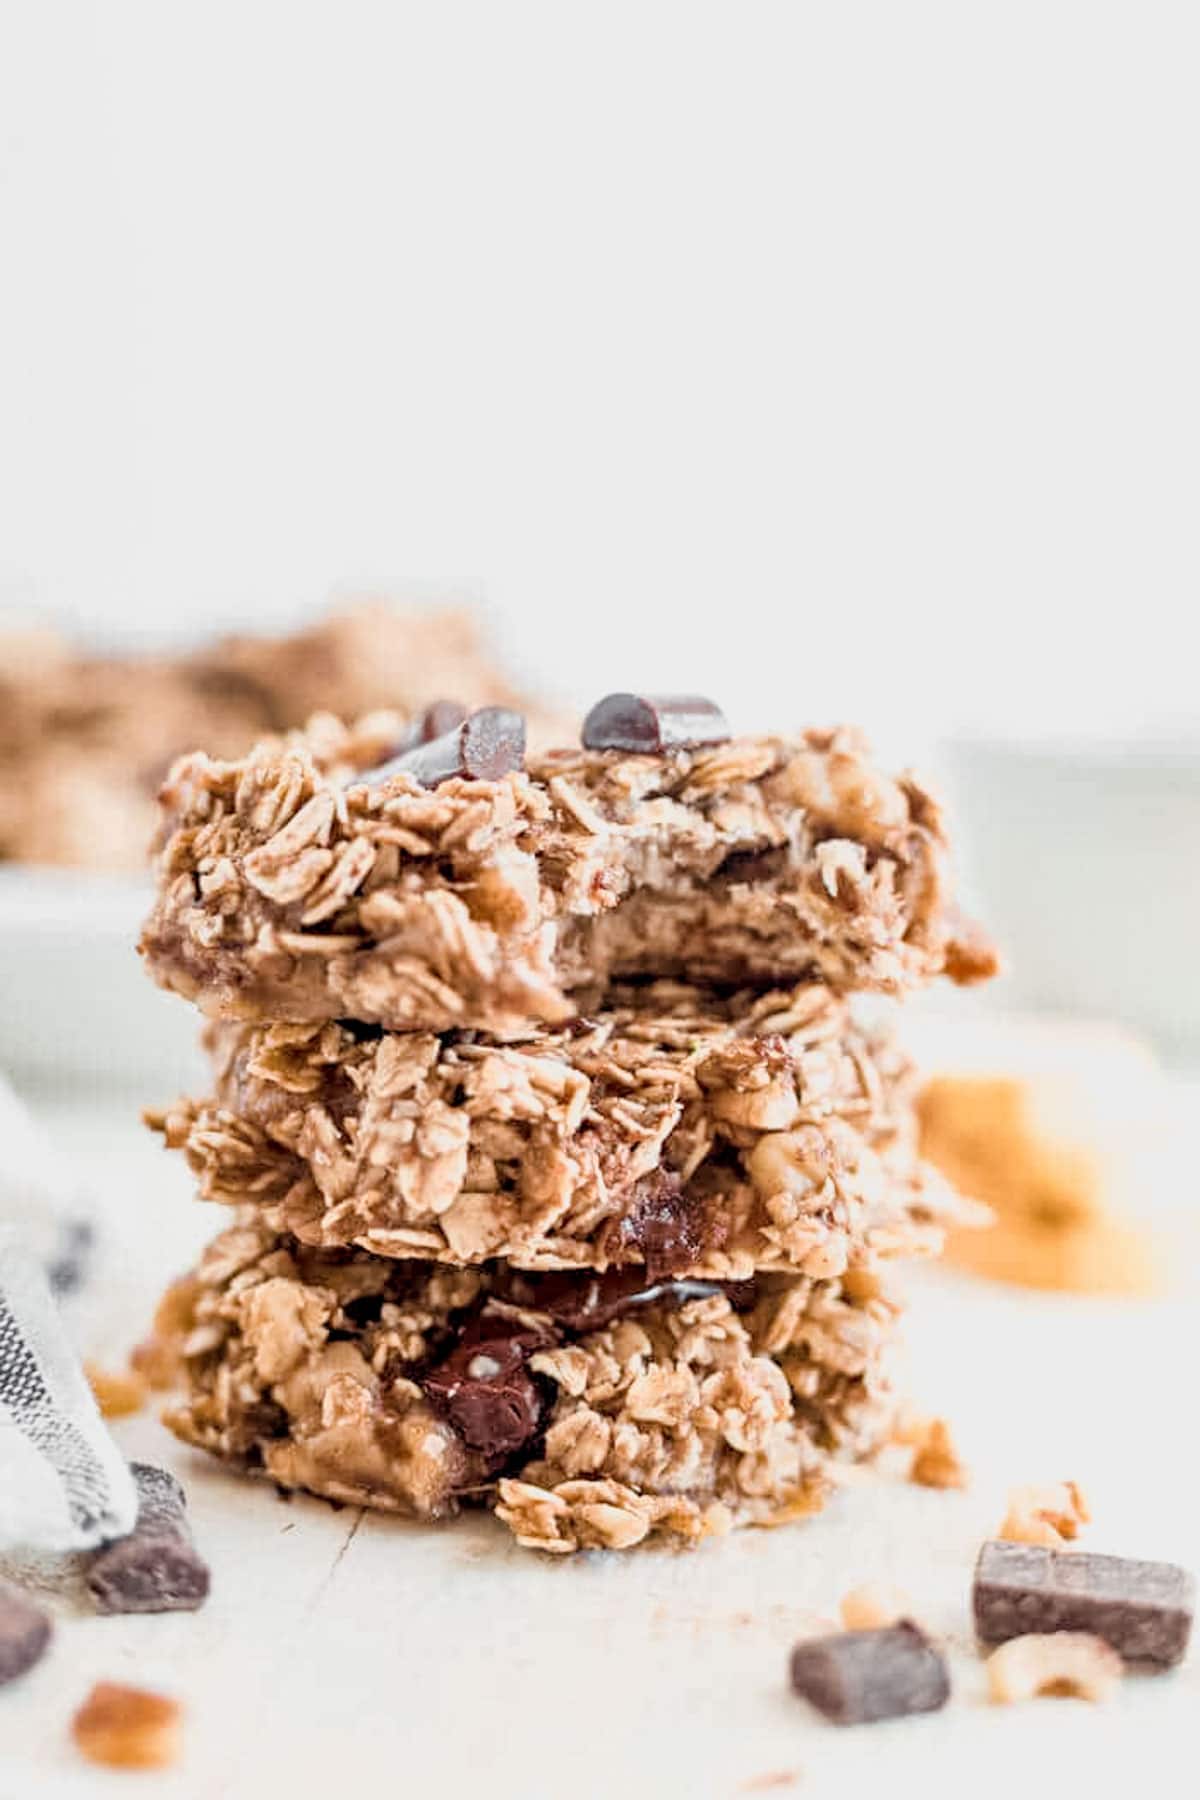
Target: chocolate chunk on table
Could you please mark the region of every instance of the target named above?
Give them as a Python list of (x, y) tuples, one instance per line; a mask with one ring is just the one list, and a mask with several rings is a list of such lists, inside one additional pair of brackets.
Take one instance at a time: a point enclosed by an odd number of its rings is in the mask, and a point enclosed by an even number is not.
[(946, 1703), (950, 1691), (948, 1673), (941, 1652), (911, 1620), (883, 1628), (839, 1633), (800, 1642), (792, 1652), (791, 1679), (793, 1688), (835, 1724), (852, 1725), (936, 1710)]
[(995, 1645), (1024, 1634), (1066, 1631), (1090, 1633), (1103, 1639), (1128, 1663), (1154, 1669), (1170, 1668), (1182, 1659), (1189, 1640), (1195, 1604), (1194, 1578), (1178, 1565), (1073, 1551), (1067, 1552), (997, 1540), (984, 1543), (975, 1568), (973, 1606), (977, 1635), (984, 1644)]
[(52, 1629), (49, 1617), (23, 1594), (6, 1584), (0, 1583), (0, 1687), (11, 1682), (37, 1663), (43, 1655), (50, 1640)]
[(209, 1568), (193, 1545), (182, 1486), (166, 1471), (149, 1464), (136, 1463), (131, 1466), (139, 1496), (139, 1511), (134, 1531), (125, 1538), (114, 1540), (96, 1553), (88, 1569), (87, 1584), (98, 1610), (106, 1614), (196, 1610), (207, 1598), (210, 1582)]
[[(423, 740), (369, 772), (363, 779), (369, 786), (377, 786), (397, 773), (406, 773), (428, 788), (455, 777), (493, 781), (524, 767), (526, 726), (522, 714), (503, 707), (487, 707), (462, 717), (438, 736)], [(439, 707), (430, 709), (420, 729), (439, 723)], [(449, 702), (450, 710), (443, 718), (460, 711)]]
[(670, 750), (728, 742), (732, 734), (721, 710), (711, 701), (701, 696), (643, 696), (627, 693), (612, 693), (595, 704), (585, 718), (582, 729), (582, 745), (589, 750), (613, 749), (637, 753), (659, 754)]

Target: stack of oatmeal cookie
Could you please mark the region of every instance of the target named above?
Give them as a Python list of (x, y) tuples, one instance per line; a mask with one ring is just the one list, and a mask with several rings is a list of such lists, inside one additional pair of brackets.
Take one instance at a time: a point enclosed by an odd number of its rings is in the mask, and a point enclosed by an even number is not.
[(917, 1157), (912, 1068), (890, 1030), (856, 1011), (856, 993), (899, 995), (941, 974), (969, 983), (993, 972), (993, 952), (949, 901), (941, 816), (921, 786), (876, 770), (853, 731), (734, 739), (710, 702), (616, 695), (588, 714), (581, 746), (526, 756), (522, 718), (500, 708), (431, 717), (386, 761), (376, 737), (325, 724), (231, 762), (183, 758), (164, 791), (157, 900), (141, 945), (152, 974), (205, 1012), (214, 1088), (153, 1117), (169, 1145), (185, 1152), (203, 1196), (234, 1208), (234, 1222), (162, 1304), (158, 1333), (177, 1355), (184, 1389), (167, 1420), (179, 1435), (285, 1486), (433, 1519), (482, 1501), (530, 1548), (628, 1547), (657, 1532), (685, 1540), (814, 1507), (830, 1460), (864, 1454), (886, 1434), (896, 1305), (886, 1274), (892, 1259), (935, 1251), (955, 1199)]

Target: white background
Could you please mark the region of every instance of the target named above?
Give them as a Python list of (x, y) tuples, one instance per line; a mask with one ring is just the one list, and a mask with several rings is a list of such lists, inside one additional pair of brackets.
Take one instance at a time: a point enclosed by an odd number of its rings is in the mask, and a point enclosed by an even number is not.
[(453, 4), (0, 0), (0, 598), (137, 636), (283, 618), (347, 586), (459, 581), (487, 598), (516, 657), (582, 698), (615, 684), (715, 689), (744, 723), (852, 714), (911, 747), (958, 725), (1004, 731), (1175, 729), (1195, 715), (1196, 660), (1187, 651), (1198, 577), (1197, 15), (1193, 6), (1017, 4)]

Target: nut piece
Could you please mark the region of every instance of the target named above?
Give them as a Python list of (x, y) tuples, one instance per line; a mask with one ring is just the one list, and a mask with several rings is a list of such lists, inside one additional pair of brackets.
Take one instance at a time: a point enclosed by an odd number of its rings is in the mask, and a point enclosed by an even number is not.
[(1057, 1548), (1078, 1537), (1083, 1524), (1090, 1522), (1091, 1514), (1086, 1500), (1077, 1482), (1067, 1481), (1059, 1483), (1018, 1487), (1010, 1492), (1007, 1514), (996, 1535), (1002, 1540)]
[(904, 1591), (896, 1587), (880, 1583), (867, 1583), (846, 1592), (840, 1603), (840, 1613), (843, 1626), (848, 1630), (863, 1630), (876, 1629), (895, 1624), (905, 1619), (913, 1620), (915, 1616), (911, 1601)]
[(1045, 1634), (1030, 1634), (1011, 1639), (992, 1653), (987, 1662), (990, 1696), (995, 1703), (1013, 1703), (1040, 1696), (1070, 1696), (1097, 1702), (1108, 1699), (1123, 1676), (1124, 1665), (1119, 1655), (1103, 1640), (1089, 1633), (1056, 1632)]
[(953, 1443), (947, 1423), (942, 1418), (929, 1421), (922, 1440), (918, 1442), (910, 1472), (910, 1479), (919, 1485), (942, 1489), (956, 1488), (961, 1489), (967, 1487), (967, 1472)]
[(115, 1768), (162, 1768), (174, 1762), (179, 1754), (182, 1711), (177, 1701), (160, 1694), (108, 1682), (97, 1683), (72, 1721), (72, 1735), (81, 1753), (91, 1761)]
[(92, 1362), (85, 1362), (84, 1367), (86, 1376), (102, 1416), (108, 1418), (128, 1416), (141, 1410), (147, 1398), (147, 1384), (141, 1373), (133, 1369), (126, 1371), (109, 1371)]

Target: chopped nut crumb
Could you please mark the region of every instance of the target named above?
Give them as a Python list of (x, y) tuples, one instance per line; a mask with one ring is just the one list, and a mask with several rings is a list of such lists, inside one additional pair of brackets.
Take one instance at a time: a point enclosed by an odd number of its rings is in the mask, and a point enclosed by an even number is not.
[(915, 1619), (914, 1611), (908, 1595), (899, 1588), (880, 1583), (867, 1583), (848, 1591), (841, 1600), (840, 1609), (842, 1625), (847, 1630), (867, 1630), (889, 1626), (903, 1619)]
[(967, 1471), (952, 1440), (947, 1423), (941, 1419), (933, 1419), (927, 1426), (923, 1440), (918, 1443), (910, 1471), (911, 1480), (920, 1485), (941, 1489), (967, 1487)]
[(108, 1682), (97, 1683), (73, 1719), (72, 1734), (81, 1753), (91, 1761), (115, 1768), (162, 1768), (174, 1762), (179, 1754), (181, 1710), (178, 1702), (161, 1694)]
[(106, 1418), (122, 1417), (138, 1412), (146, 1402), (147, 1384), (141, 1373), (133, 1369), (126, 1371), (108, 1371), (90, 1361), (84, 1364), (86, 1376), (101, 1413)]
[(1009, 1640), (992, 1653), (987, 1663), (991, 1699), (998, 1703), (1013, 1703), (1040, 1696), (1077, 1697), (1098, 1703), (1110, 1697), (1125, 1670), (1121, 1657), (1103, 1640), (1089, 1633), (1055, 1632), (1044, 1634), (1030, 1634)]
[(1090, 1521), (1092, 1515), (1078, 1483), (1067, 1481), (1059, 1483), (1018, 1487), (1010, 1493), (1007, 1514), (996, 1534), (1000, 1539), (1058, 1549), (1079, 1535), (1082, 1525)]

